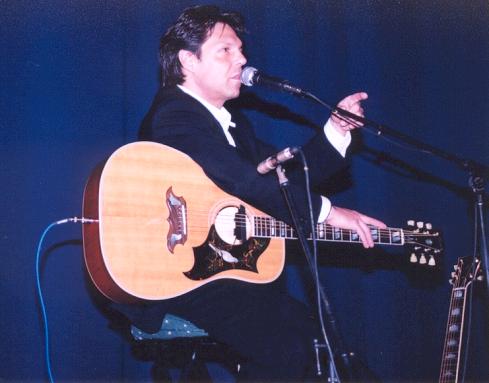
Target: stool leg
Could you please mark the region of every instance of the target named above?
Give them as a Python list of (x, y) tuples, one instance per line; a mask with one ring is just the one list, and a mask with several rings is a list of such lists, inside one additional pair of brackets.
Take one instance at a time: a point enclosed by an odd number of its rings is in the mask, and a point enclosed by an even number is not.
[(193, 351), (190, 361), (186, 364), (182, 370), (181, 381), (184, 383), (189, 382), (212, 382), (208, 370), (204, 361), (200, 357), (200, 351), (198, 346), (196, 346)]

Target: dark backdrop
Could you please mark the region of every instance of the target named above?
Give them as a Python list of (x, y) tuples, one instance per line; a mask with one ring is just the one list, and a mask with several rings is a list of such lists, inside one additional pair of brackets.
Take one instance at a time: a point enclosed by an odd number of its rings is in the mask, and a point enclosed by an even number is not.
[[(94, 166), (122, 144), (135, 140), (138, 127), (158, 85), (157, 48), (160, 35), (190, 1), (18, 1), (0, 1), (0, 43), (1, 231), (1, 339), (0, 380), (13, 381), (42, 380), (46, 378), (43, 329), (36, 292), (34, 267), (37, 244), (45, 227), (53, 221), (80, 214), (84, 184)], [(489, 164), (488, 144), (489, 44), (489, 3), (485, 1), (312, 1), (220, 1), (216, 4), (244, 13), (250, 34), (245, 38), (249, 64), (271, 74), (286, 78), (333, 104), (351, 91), (366, 90), (371, 97), (365, 104), (369, 117), (443, 150)], [(380, 218), (395, 227), (412, 218), (431, 222), (444, 233), (446, 253), (438, 270), (409, 267), (399, 250), (381, 249), (365, 252), (354, 246), (335, 247), (321, 246), (323, 257), (321, 275), (346, 343), (384, 381), (434, 381), (438, 375), (450, 295), (449, 276), (456, 258), (473, 254), (473, 203), (467, 191), (467, 173), (446, 161), (410, 151), (365, 132), (355, 134), (356, 155), (351, 170), (351, 188), (338, 190), (333, 201)], [(149, 380), (150, 363), (136, 359), (122, 333), (123, 326), (106, 313), (99, 295), (92, 288), (84, 270), (80, 224), (58, 226), (48, 233), (42, 252), (42, 280), (50, 323), (53, 370), (58, 381), (121, 380)], [(309, 125), (323, 122), (328, 111), (307, 101), (266, 90), (247, 91), (245, 110), (261, 137), (281, 147), (302, 142), (312, 134)], [(487, 363), (488, 333), (487, 299), (478, 293), (473, 302), (473, 320), (468, 368), (471, 379), (488, 381)], [(308, 300), (310, 289), (302, 258), (294, 246), (288, 254), (292, 262), (286, 273), (291, 293)]]

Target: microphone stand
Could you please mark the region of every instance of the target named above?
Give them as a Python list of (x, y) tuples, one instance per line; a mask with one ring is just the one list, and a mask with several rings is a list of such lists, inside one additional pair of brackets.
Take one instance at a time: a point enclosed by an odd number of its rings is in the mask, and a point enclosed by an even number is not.
[(479, 244), (478, 249), (476, 244), (476, 250), (481, 258), (483, 268), (485, 275), (486, 288), (489, 294), (489, 253), (487, 245), (487, 239), (485, 231), (484, 200), (484, 186), (485, 184), (484, 175), (489, 173), (489, 167), (485, 165), (472, 160), (465, 159), (427, 144), (374, 121), (360, 116), (338, 107), (333, 107), (309, 92), (303, 91), (301, 96), (312, 100), (326, 107), (339, 117), (344, 119), (361, 123), (364, 127), (372, 131), (378, 136), (383, 136), (390, 137), (410, 146), (419, 151), (428, 154), (444, 159), (456, 165), (469, 173), (468, 178), (468, 183), (472, 192), (474, 199), (476, 215), (475, 220), (475, 238), (480, 239), (475, 243)]
[[(277, 81), (272, 79), (272, 81), (261, 81), (267, 84), (277, 86), (282, 90), (293, 94), (297, 96), (310, 99), (326, 107), (340, 118), (351, 123), (352, 121), (360, 123), (356, 126), (362, 126), (378, 136), (390, 137), (401, 143), (406, 144), (420, 152), (444, 159), (456, 165), (469, 173), (469, 183), (475, 202), (475, 241), (474, 256), (480, 256), (485, 276), (486, 288), (489, 298), (489, 254), (485, 226), (484, 205), (484, 187), (485, 183), (484, 175), (489, 174), (489, 167), (476, 161), (465, 159), (427, 144), (374, 121), (360, 116), (338, 107), (333, 107), (311, 93), (290, 85), (284, 81)], [(295, 225), (305, 254), (308, 259), (311, 269), (314, 270), (310, 258), (310, 251), (303, 233), (295, 215), (294, 208), (290, 206), (291, 200), (287, 190), (288, 179), (276, 168), (281, 184), (281, 188), (286, 198)], [(325, 295), (317, 280), (319, 291), (330, 320), (331, 328), (337, 341), (341, 342)], [(242, 82), (250, 87), (254, 82), (246, 81)], [(328, 344), (326, 344), (331, 360), (332, 354)], [(324, 333), (325, 342), (329, 342)], [(346, 353), (342, 353), (343, 358), (348, 355)], [(334, 361), (330, 360), (334, 367)]]
[[(333, 344), (337, 354), (341, 357), (343, 364), (343, 371), (348, 380), (353, 380), (352, 364), (348, 357), (355, 354), (345, 352), (344, 345), (331, 310), (330, 305), (323, 288), (317, 277), (317, 268), (311, 254), (311, 250), (308, 244), (306, 236), (300, 223), (294, 201), (289, 189), (289, 182), (281, 165), (278, 165), (276, 170), (281, 190), (287, 204), (296, 230), (299, 241), (308, 262), (309, 267), (313, 275), (316, 276), (315, 280), (324, 309), (327, 318), (328, 326), (332, 340), (331, 344), (326, 334), (323, 330), (323, 335), (325, 343), (324, 347), (326, 348), (328, 355), (330, 376), (327, 382), (337, 383), (341, 382), (335, 362), (335, 354), (332, 349)], [(315, 345), (318, 368), (318, 376), (321, 372), (319, 365), (318, 347), (320, 347), (315, 339)]]

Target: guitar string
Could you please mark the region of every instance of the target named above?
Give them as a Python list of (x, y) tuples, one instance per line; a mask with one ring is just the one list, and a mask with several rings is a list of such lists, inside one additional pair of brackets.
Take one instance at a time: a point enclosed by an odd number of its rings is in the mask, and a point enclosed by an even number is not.
[[(248, 224), (256, 229), (263, 225), (263, 229), (283, 229), (296, 231), (290, 225), (268, 218), (256, 216), (252, 218), (259, 218), (259, 221), (247, 219), (248, 218), (237, 218), (233, 215), (220, 215), (219, 223), (226, 225), (237, 224)], [(371, 230), (376, 231), (381, 234), (387, 235), (394, 234), (397, 232), (402, 232), (411, 236), (424, 237), (432, 237), (436, 236), (436, 233), (431, 233), (419, 232), (406, 229), (394, 228), (378, 228), (374, 226), (368, 225)], [(322, 223), (318, 223), (316, 226), (317, 231), (324, 230), (330, 232), (335, 232), (340, 231), (353, 233), (357, 231), (350, 229), (345, 229)], [(205, 228), (207, 226), (203, 225), (201, 227)]]
[[(272, 217), (266, 216), (253, 215), (249, 216), (241, 213), (219, 213), (218, 217), (225, 217), (219, 221), (225, 224), (232, 223), (239, 223), (237, 224), (249, 223), (256, 227), (256, 220), (263, 221), (258, 224), (267, 224), (274, 228), (277, 225), (283, 225), (287, 228), (294, 230), (291, 226), (283, 222)], [(396, 231), (402, 232), (406, 234), (417, 236), (429, 236), (434, 237), (436, 233), (427, 232), (422, 232), (406, 229), (392, 227), (384, 229), (370, 225), (366, 225), (370, 228), (379, 232), (379, 233), (388, 235)], [(316, 223), (317, 229), (324, 228), (327, 230), (338, 230), (356, 232), (352, 229), (343, 229), (324, 223)], [(201, 217), (209, 217), (209, 210), (197, 210), (193, 209), (192, 212), (193, 212), (192, 216)]]
[[(435, 245), (431, 246), (425, 243), (418, 242), (414, 239), (436, 237), (436, 234), (415, 232), (398, 228), (378, 229), (372, 226), (372, 230), (376, 230), (378, 234), (374, 239), (374, 243), (388, 245), (420, 245), (425, 249), (439, 251), (439, 246)], [(250, 237), (265, 238), (273, 238), (296, 239), (296, 230), (287, 225), (283, 227), (271, 226), (266, 221), (262, 227), (260, 223), (253, 224), (246, 220), (240, 221), (250, 226), (245, 230), (251, 232)], [(355, 231), (350, 229), (342, 229), (325, 224), (317, 224), (317, 232), (321, 241), (360, 243), (361, 239)], [(235, 225), (238, 221), (230, 216), (227, 220), (220, 219), (220, 223), (226, 227), (226, 230), (218, 230), (218, 233), (225, 234), (231, 233), (234, 237)], [(209, 232), (209, 227), (202, 224), (189, 224), (188, 227), (190, 232), (199, 232), (205, 234)], [(404, 242), (399, 242), (392, 238), (393, 234), (402, 230), (404, 234)]]
[[(249, 225), (256, 230), (274, 230), (278, 231), (282, 230), (295, 232), (295, 229), (286, 223), (266, 217), (254, 216), (251, 218), (258, 218), (258, 220), (245, 218), (236, 218), (234, 214), (220, 214), (219, 223), (231, 226), (235, 224), (245, 224)], [(378, 228), (374, 226), (368, 225), (371, 230), (378, 233), (382, 236), (389, 236), (394, 235), (398, 232), (403, 232), (405, 236), (416, 237), (436, 237), (438, 233), (413, 231), (413, 230), (397, 228)], [(352, 234), (357, 232), (353, 229), (345, 229), (323, 223), (318, 223), (316, 226), (316, 231), (324, 231), (328, 233), (336, 233), (340, 232), (344, 234), (350, 233)], [(204, 230), (208, 229), (207, 224), (194, 224), (190, 223), (187, 227), (200, 228)], [(208, 213), (204, 213), (200, 216), (208, 216)], [(199, 214), (193, 214), (193, 216), (198, 218)], [(142, 217), (136, 217), (139, 219)]]
[[(231, 213), (219, 213), (219, 222), (224, 223), (222, 224), (236, 223), (240, 224), (247, 223), (255, 227), (258, 225), (263, 225), (271, 227), (284, 226), (286, 229), (295, 230), (292, 226), (271, 217), (261, 216), (249, 216), (241, 214)], [(427, 232), (420, 232), (412, 230), (393, 227), (383, 229), (370, 225), (366, 226), (383, 234), (390, 234), (397, 231), (402, 232), (406, 234), (418, 236), (436, 236), (436, 233)], [(324, 223), (317, 223), (316, 225), (317, 229), (323, 228), (327, 230), (341, 231), (349, 231), (353, 232), (356, 230), (350, 229), (345, 229)], [(199, 218), (200, 217), (208, 217), (210, 212), (206, 211), (198, 212), (194, 211), (192, 216)]]
[[(230, 217), (228, 220), (219, 220), (219, 223), (228, 227), (230, 231), (235, 229), (234, 224), (246, 224), (256, 231), (270, 231), (274, 230), (277, 232), (283, 232), (287, 231), (291, 232), (295, 232), (295, 229), (290, 226), (271, 225), (267, 223), (252, 223), (247, 220), (240, 221)], [(436, 237), (437, 233), (427, 233), (411, 231), (404, 229), (390, 228), (392, 229), (379, 229), (371, 226), (371, 231), (377, 232), (381, 235), (388, 237), (402, 231), (406, 235), (413, 237)], [(358, 234), (354, 229), (344, 229), (329, 225), (318, 224), (316, 228), (316, 232), (324, 231), (330, 234), (337, 234), (340, 232), (344, 234)], [(208, 226), (204, 224), (189, 224), (188, 227), (196, 228), (204, 230), (208, 230)]]

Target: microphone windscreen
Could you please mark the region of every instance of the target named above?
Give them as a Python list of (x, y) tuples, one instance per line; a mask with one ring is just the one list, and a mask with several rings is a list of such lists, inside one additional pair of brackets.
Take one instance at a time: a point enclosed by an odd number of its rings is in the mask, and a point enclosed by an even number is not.
[(243, 69), (241, 75), (241, 83), (246, 86), (250, 86), (254, 85), (254, 77), (258, 70), (256, 68), (248, 66)]

